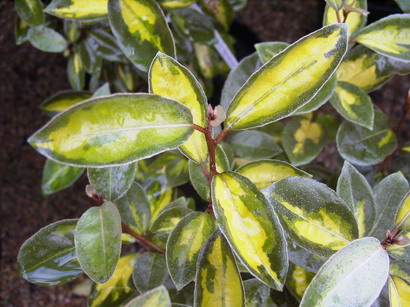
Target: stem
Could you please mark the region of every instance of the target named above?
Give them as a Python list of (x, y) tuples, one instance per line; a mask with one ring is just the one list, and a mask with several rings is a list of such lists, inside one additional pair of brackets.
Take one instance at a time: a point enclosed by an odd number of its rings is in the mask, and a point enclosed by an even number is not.
[(149, 248), (152, 248), (155, 252), (163, 254), (165, 253), (165, 250), (161, 248), (154, 243), (147, 239), (145, 237), (138, 234), (131, 229), (123, 223), (121, 224), (122, 230), (123, 232), (129, 234), (135, 238), (138, 243), (146, 249), (149, 250)]
[(215, 140), (216, 145), (217, 144), (221, 142), (223, 138), (229, 134), (230, 132), (230, 130), (224, 129), (217, 137)]
[(356, 42), (356, 40), (350, 40), (349, 39), (348, 44), (355, 44)]
[(393, 240), (400, 230), (398, 227), (395, 227), (391, 230), (393, 231), (388, 231), (386, 237), (381, 244), (381, 246), (385, 249), (390, 245), (392, 245), (394, 243)]
[(336, 11), (336, 14), (337, 22), (340, 23), (342, 22), (340, 15), (340, 12), (338, 11)]
[(192, 126), (194, 129), (203, 133), (206, 134), (207, 132), (206, 128), (204, 128), (198, 125), (194, 124), (192, 124)]
[(218, 174), (217, 170), (216, 169), (216, 148), (217, 144), (213, 138), (212, 137), (212, 132), (213, 128), (209, 125), (206, 129), (206, 133), (205, 134), (207, 146), (208, 147), (209, 157), (210, 174), (213, 178), (213, 176)]

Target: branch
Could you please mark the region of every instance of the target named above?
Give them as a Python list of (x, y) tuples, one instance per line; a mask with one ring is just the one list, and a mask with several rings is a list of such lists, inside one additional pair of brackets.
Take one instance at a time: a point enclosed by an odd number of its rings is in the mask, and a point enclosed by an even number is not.
[(149, 248), (152, 248), (155, 252), (163, 254), (165, 253), (165, 250), (161, 248), (154, 243), (147, 239), (143, 236), (138, 234), (131, 229), (123, 223), (121, 224), (122, 228), (122, 231), (125, 233), (129, 234), (135, 238), (138, 243), (146, 249), (149, 250)]

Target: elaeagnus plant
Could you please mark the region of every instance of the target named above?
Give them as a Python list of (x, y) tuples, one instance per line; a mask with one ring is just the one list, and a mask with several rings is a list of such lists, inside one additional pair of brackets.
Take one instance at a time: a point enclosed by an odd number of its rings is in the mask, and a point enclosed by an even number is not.
[[(410, 306), (410, 198), (408, 178), (410, 145), (396, 140), (410, 111), (410, 96), (399, 121), (393, 125), (386, 114), (374, 105), (368, 93), (381, 86), (393, 76), (410, 73), (410, 13), (393, 15), (366, 26), (366, 1), (327, 0), (322, 28), (292, 43), (272, 42), (257, 44), (255, 52), (237, 64), (223, 40), (235, 9), (243, 5), (243, 1), (201, 1), (197, 4), (190, 0), (54, 0), (45, 9), (39, 0), (16, 1), (18, 15), (17, 38), (20, 43), (27, 39), (35, 46), (46, 51), (63, 52), (69, 56), (68, 72), (74, 91), (61, 93), (44, 102), (40, 108), (55, 116), (30, 138), (29, 143), (47, 159), (43, 180), (43, 194), (51, 194), (68, 186), (86, 170), (89, 182), (86, 191), (92, 205), (80, 218), (58, 221), (41, 229), (24, 243), (18, 255), (19, 272), (24, 279), (38, 285), (61, 285), (86, 274), (92, 282), (87, 305), (100, 306), (404, 306)], [(336, 141), (338, 152), (345, 161), (336, 185), (332, 185), (327, 170), (319, 170), (315, 159), (328, 141)], [(218, 107), (208, 104), (202, 81), (224, 65), (220, 59), (227, 60), (231, 68)], [(329, 101), (343, 120), (316, 110)], [(42, 12), (64, 19), (64, 36), (58, 32), (58, 21)], [(143, 86), (139, 79), (148, 81), (148, 93), (133, 92)], [(134, 253), (121, 253), (122, 245), (134, 244)], [(403, 11), (409, 12), (408, 0), (397, 0)], [(81, 91), (87, 78), (90, 91)], [(113, 90), (131, 93), (109, 93)], [(214, 66), (213, 57), (220, 57)]]

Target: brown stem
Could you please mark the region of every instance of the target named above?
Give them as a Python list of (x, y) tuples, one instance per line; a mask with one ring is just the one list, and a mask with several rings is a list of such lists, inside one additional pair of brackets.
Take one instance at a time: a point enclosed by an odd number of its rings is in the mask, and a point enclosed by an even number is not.
[(337, 9), (336, 14), (337, 22), (340, 23), (342, 22), (340, 15), (339, 9), (338, 11)]
[(192, 127), (196, 130), (201, 132), (205, 134), (207, 133), (206, 128), (200, 126), (195, 124), (192, 124)]
[(350, 12), (350, 11), (343, 10), (343, 17), (344, 17), (342, 22), (345, 23), (346, 23), (347, 18)]
[(210, 172), (211, 176), (217, 175), (218, 173), (216, 169), (216, 148), (217, 144), (213, 138), (212, 137), (212, 127), (210, 126), (209, 125), (206, 129), (206, 135), (205, 133), (206, 141), (207, 145), (209, 154), (209, 160)]
[(385, 249), (390, 245), (394, 244), (394, 240), (395, 236), (399, 233), (400, 229), (397, 227), (395, 227), (391, 230), (393, 231), (387, 231), (387, 233), (386, 237), (381, 244), (384, 249)]
[(217, 137), (215, 140), (215, 143), (218, 144), (222, 141), (223, 138), (227, 136), (230, 132), (230, 130), (226, 129), (224, 129)]
[(356, 42), (356, 40), (350, 40), (349, 39), (348, 44), (355, 44)]
[(123, 233), (125, 233), (129, 234), (135, 238), (138, 243), (146, 249), (152, 248), (151, 249), (154, 251), (158, 253), (164, 254), (165, 252), (165, 250), (161, 248), (154, 243), (147, 239), (145, 237), (138, 234), (131, 229), (123, 223), (121, 224)]

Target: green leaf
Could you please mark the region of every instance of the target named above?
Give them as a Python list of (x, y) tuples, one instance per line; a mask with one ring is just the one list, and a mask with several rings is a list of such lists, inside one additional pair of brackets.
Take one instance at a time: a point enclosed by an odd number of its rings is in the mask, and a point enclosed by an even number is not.
[(255, 161), (242, 166), (236, 170), (236, 172), (246, 177), (255, 184), (258, 189), (263, 189), (269, 186), (275, 182), (284, 178), (292, 176), (312, 177), (311, 175), (301, 170), (296, 168), (289, 164), (285, 162), (277, 160), (258, 160), (260, 161)]
[(149, 201), (142, 187), (138, 183), (134, 182), (130, 187), (126, 193), (120, 198), (114, 201), (120, 213), (122, 222), (131, 229), (135, 232), (139, 234), (144, 234), (147, 230), (149, 226), (151, 219), (151, 210)]
[(406, 231), (410, 231), (410, 190), (404, 197), (395, 215), (395, 221), (396, 227), (397, 227), (401, 230)]
[(288, 267), (288, 261), (287, 248), (283, 230), (273, 209), (267, 202), (264, 196), (250, 180), (243, 176), (232, 172), (225, 172), (214, 177), (212, 185), (212, 200), (214, 212), (220, 228), (228, 241), (231, 247), (242, 263), (249, 271), (253, 275), (271, 287), (278, 290), (282, 290)]
[(209, 239), (201, 250), (197, 265), (197, 273), (195, 283), (195, 287), (194, 306), (244, 306), (244, 291), (240, 274), (236, 265), (235, 259), (229, 246), (222, 234), (217, 230)]
[(74, 52), (70, 57), (68, 61), (67, 71), (68, 77), (70, 83), (72, 88), (75, 90), (80, 91), (84, 88), (85, 82), (85, 70), (80, 55), (76, 52)]
[(367, 236), (371, 231), (374, 224), (376, 213), (376, 207), (371, 188), (365, 177), (352, 166), (349, 162), (345, 161), (337, 183), (337, 193), (346, 203), (354, 213), (359, 229), (359, 237)]
[(84, 171), (84, 169), (61, 164), (51, 160), (47, 160), (44, 166), (43, 172), (42, 183), (42, 191), (43, 195), (49, 195), (55, 193), (64, 189), (70, 186), (81, 176)]
[(158, 2), (162, 7), (167, 9), (170, 10), (184, 8), (189, 6), (196, 2), (195, 0), (158, 0)]
[(98, 195), (104, 195), (106, 200), (114, 200), (119, 198), (123, 196), (129, 189), (134, 180), (136, 172), (137, 166), (136, 162), (130, 164), (121, 166), (104, 168), (88, 168), (87, 173), (88, 179), (91, 185), (95, 187)]
[(17, 258), (18, 270), (20, 275), (26, 280), (37, 285), (50, 286), (64, 284), (73, 280), (80, 276), (83, 272), (77, 260), (74, 243), (74, 232), (78, 219), (69, 219), (56, 222), (41, 229), (27, 240), (20, 248)]
[(387, 253), (381, 246), (379, 241), (374, 238), (362, 238), (351, 243), (338, 252), (328, 260), (313, 279), (305, 293), (300, 306), (370, 306), (376, 299), (379, 295), (388, 277), (389, 265), (389, 258)]
[(396, 260), (391, 260), (390, 263), (390, 271), (389, 269), (390, 275), (394, 275), (399, 277), (403, 279), (408, 283), (410, 283), (410, 265), (409, 265), (404, 262)]
[(91, 97), (91, 94), (87, 92), (73, 91), (63, 91), (59, 92), (46, 100), (39, 107), (49, 115), (54, 115), (60, 112), (64, 111), (73, 106)]
[(343, 8), (343, 7), (347, 1), (348, 0), (325, 0), (327, 4), (333, 8), (333, 9), (337, 11)]
[(339, 152), (342, 157), (352, 163), (357, 165), (366, 166), (377, 164), (381, 162), (396, 149), (397, 143), (396, 136), (391, 128), (391, 124), (389, 118), (379, 110), (375, 108), (375, 113), (373, 130), (353, 124), (347, 121), (343, 122), (339, 128), (336, 139)]
[(71, 20), (64, 20), (64, 32), (67, 39), (70, 43), (76, 43), (76, 42), (79, 38), (81, 34), (81, 23), (77, 21)]
[(326, 257), (319, 256), (311, 253), (305, 249), (297, 245), (296, 243), (289, 239), (288, 249), (289, 251), (289, 260), (294, 264), (309, 272), (317, 273), (327, 259)]
[[(158, 53), (152, 63), (149, 73), (149, 80), (150, 92), (157, 94), (170, 99), (174, 99), (187, 107), (192, 113), (194, 123), (203, 127), (207, 126), (206, 113), (207, 98), (200, 84), (189, 70), (170, 57), (162, 53)], [(204, 134), (195, 130), (191, 137), (180, 148), (188, 157), (199, 163), (204, 162), (207, 157), (207, 147)]]
[(33, 46), (38, 49), (45, 52), (56, 53), (62, 52), (66, 50), (68, 46), (66, 41), (63, 36), (54, 30), (50, 28), (43, 26), (39, 26), (37, 27), (33, 27), (28, 30), (28, 39)]
[(29, 25), (20, 18), (17, 15), (15, 26), (15, 40), (17, 45), (19, 45), (27, 41), (28, 39), (28, 35)]
[(356, 35), (355, 40), (359, 43), (383, 55), (405, 61), (410, 61), (410, 44), (409, 40), (410, 30), (410, 14), (397, 14), (388, 16), (373, 23), (363, 29)]
[(114, 272), (119, 259), (121, 248), (121, 218), (117, 209), (113, 203), (107, 201), (99, 207), (93, 207), (87, 210), (80, 218), (75, 229), (75, 244), (78, 260), (85, 273), (94, 281), (98, 283), (104, 283), (108, 281)]
[[(192, 161), (189, 161), (188, 164), (190, 181), (195, 190), (199, 195), (202, 199), (209, 200), (210, 198), (210, 192), (209, 183), (202, 170), (201, 169), (200, 165)], [(206, 166), (203, 167), (206, 168)]]
[[(126, 59), (120, 49), (117, 40), (113, 35), (102, 29), (93, 29), (89, 31), (89, 35), (92, 43), (96, 45), (96, 52), (100, 56), (108, 61), (119, 62), (125, 62)], [(95, 46), (89, 46), (90, 49), (95, 48)]]
[(158, 51), (163, 52), (175, 57), (175, 46), (172, 34), (165, 19), (164, 15), (158, 4), (152, 0), (141, 0), (137, 1), (129, 0), (108, 0), (108, 13), (111, 26), (113, 32), (120, 44), (121, 49), (131, 62), (141, 71), (147, 72), (152, 61)]
[(232, 5), (229, 0), (221, 0), (213, 2), (208, 1), (204, 0), (199, 0), (198, 2), (206, 13), (215, 18), (216, 21), (222, 26), (225, 31), (228, 31), (233, 20), (234, 14)]
[(406, 13), (410, 13), (410, 3), (406, 0), (395, 0), (395, 1), (399, 7), (400, 7), (402, 11)]
[(99, 307), (120, 306), (128, 300), (138, 294), (137, 290), (133, 287), (131, 275), (133, 270), (134, 264), (138, 256), (137, 254), (129, 254), (120, 258), (113, 274), (109, 281), (104, 284), (95, 284), (88, 299), (87, 306), (92, 307)]
[(93, 99), (69, 109), (53, 118), (48, 124), (33, 135), (28, 141), (34, 148), (47, 157), (63, 163), (75, 166), (100, 167), (127, 164), (137, 160), (147, 158), (164, 151), (175, 148), (182, 144), (192, 133), (192, 117), (188, 109), (176, 102), (156, 95), (144, 94), (118, 94)]
[(279, 218), (288, 235), (299, 245), (311, 252), (320, 256), (329, 256), (358, 237), (358, 227), (354, 215), (350, 209), (336, 193), (325, 185), (312, 179), (300, 177), (290, 177), (280, 180), (262, 191), (268, 200), (278, 213)]
[(152, 306), (159, 307), (171, 307), (171, 301), (168, 293), (165, 287), (164, 286), (160, 286), (147, 292), (133, 299), (126, 304), (125, 307), (154, 307)]
[(90, 20), (97, 19), (103, 17), (107, 15), (107, 6), (108, 0), (53, 0), (47, 7), (45, 10), (46, 13), (62, 18), (70, 19), (83, 20)]
[(290, 291), (299, 301), (302, 299), (303, 295), (305, 292), (311, 281), (315, 275), (314, 273), (307, 271), (296, 265), (291, 265), (289, 269), (288, 277), (287, 278), (286, 285), (287, 287)]
[(270, 292), (270, 288), (255, 278), (250, 279), (246, 280), (243, 282), (245, 293), (245, 306), (250, 307), (256, 307), (260, 306), (261, 307), (268, 306), (267, 303), (269, 298)]
[(132, 278), (137, 289), (142, 293), (157, 287), (163, 284), (168, 275), (167, 272), (167, 267), (165, 257), (163, 254), (148, 252), (141, 255), (136, 259), (134, 269), (132, 274)]
[(171, 163), (167, 165), (165, 169), (165, 173), (167, 180), (167, 184), (169, 188), (173, 188), (184, 184), (188, 182), (189, 181), (188, 164), (188, 160), (184, 158), (180, 158), (173, 161)]
[(390, 306), (393, 307), (404, 307), (409, 305), (410, 303), (410, 286), (407, 282), (400, 278), (395, 276), (392, 276), (388, 278)]
[(214, 222), (208, 214), (201, 212), (194, 212), (189, 214), (180, 220), (169, 236), (166, 249), (166, 256), (168, 269), (171, 277), (177, 289), (180, 290), (195, 278), (196, 270), (196, 265), (200, 250), (206, 241), (216, 229), (216, 226)]
[[(346, 51), (347, 45), (346, 26), (342, 24), (338, 24), (325, 27), (301, 39), (273, 58), (247, 80), (244, 86), (239, 90), (233, 99), (227, 111), (227, 117), (225, 124), (227, 129), (243, 129), (261, 126), (278, 120), (291, 114), (298, 108), (306, 104), (312, 99), (331, 76), (338, 66)], [(296, 64), (294, 58), (298, 59)]]
[(323, 148), (326, 140), (326, 134), (325, 132), (327, 128), (322, 125), (320, 121), (312, 120), (311, 114), (297, 117), (292, 118), (286, 125), (282, 133), (282, 143), (287, 156), (292, 164), (296, 166), (306, 164), (312, 161), (319, 155)]
[(43, 3), (39, 0), (17, 0), (15, 3), (15, 8), (18, 15), (24, 22), (33, 27), (45, 24), (45, 17), (43, 11)]
[[(387, 250), (390, 256), (408, 265), (410, 265), (410, 244), (402, 245), (398, 245), (394, 244), (387, 247)], [(400, 234), (401, 236), (405, 236), (406, 237), (410, 240), (410, 232), (405, 232)], [(383, 238), (383, 240), (386, 235), (386, 233)]]
[(96, 89), (92, 96), (93, 97), (97, 97), (106, 96), (111, 94), (110, 87), (109, 83), (107, 82), (103, 84), (103, 85)]
[(270, 59), (278, 54), (284, 50), (289, 46), (289, 44), (284, 42), (265, 42), (261, 43), (255, 44), (255, 48), (259, 57), (260, 61), (262, 61), (263, 64), (269, 61)]
[(385, 238), (387, 230), (392, 230), (394, 226), (394, 218), (396, 211), (409, 188), (409, 184), (404, 176), (401, 172), (397, 172), (388, 176), (381, 181), (374, 187), (373, 192), (375, 200), (376, 210), (377, 213), (373, 228), (374, 229), (368, 234), (381, 240)]

